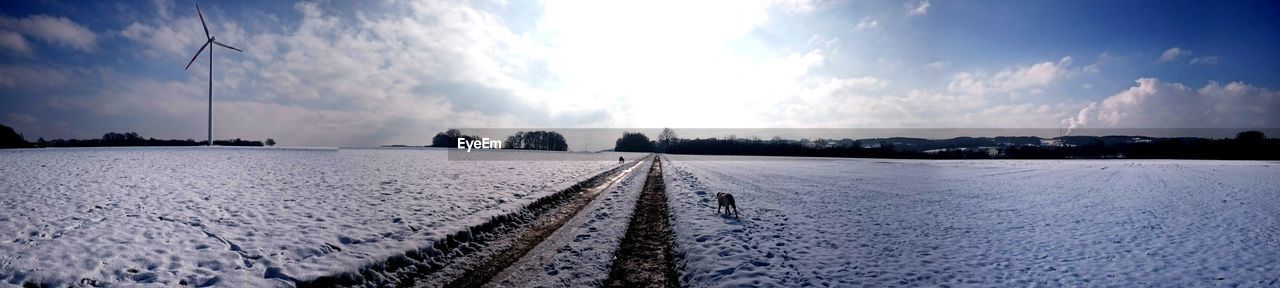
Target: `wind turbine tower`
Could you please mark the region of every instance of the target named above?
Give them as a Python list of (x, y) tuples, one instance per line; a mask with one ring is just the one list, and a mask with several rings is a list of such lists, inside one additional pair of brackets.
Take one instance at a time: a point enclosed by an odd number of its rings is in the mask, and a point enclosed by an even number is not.
[(190, 69), (190, 67), (198, 57), (203, 52), (205, 48), (209, 48), (209, 83), (208, 124), (207, 145), (212, 146), (212, 99), (213, 55), (213, 45), (221, 46), (233, 50), (240, 52), (244, 51), (216, 41), (215, 37), (211, 36), (202, 14), (197, 3), (196, 8), (197, 12), (206, 36), (207, 41), (201, 46), (184, 70)]

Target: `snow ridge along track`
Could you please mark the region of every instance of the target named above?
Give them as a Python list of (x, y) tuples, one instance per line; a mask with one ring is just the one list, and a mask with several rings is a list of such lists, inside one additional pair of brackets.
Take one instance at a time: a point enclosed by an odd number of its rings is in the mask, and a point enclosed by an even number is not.
[[(435, 287), (443, 285), (478, 266), (475, 262), (495, 256), (502, 251), (510, 250), (513, 245), (507, 238), (542, 220), (542, 216), (554, 212), (564, 204), (588, 189), (602, 189), (618, 179), (632, 168), (646, 161), (647, 157), (630, 161), (584, 180), (564, 189), (530, 203), (516, 212), (493, 217), (481, 224), (462, 229), (428, 246), (410, 250), (384, 261), (375, 263), (352, 272), (321, 277), (311, 281), (300, 281), (296, 279), (281, 279), (294, 283), (299, 287), (367, 286), (424, 286)], [(268, 270), (266, 277), (287, 277)]]

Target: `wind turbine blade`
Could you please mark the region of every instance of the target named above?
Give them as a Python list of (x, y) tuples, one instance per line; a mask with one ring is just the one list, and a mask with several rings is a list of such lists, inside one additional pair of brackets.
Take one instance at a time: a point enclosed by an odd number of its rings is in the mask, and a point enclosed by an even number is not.
[(227, 45), (216, 41), (213, 43), (223, 47), (231, 49), (236, 51), (243, 52), (241, 49), (238, 49)]
[(196, 8), (203, 28), (207, 39), (211, 39), (212, 38), (206, 24), (201, 12), (198, 6), (198, 4), (196, 4)]
[(202, 46), (193, 57), (189, 63), (184, 70), (190, 69), (189, 68), (203, 51), (206, 47), (208, 47), (210, 42), (212, 42), (213, 41), (209, 41), (202, 45)]

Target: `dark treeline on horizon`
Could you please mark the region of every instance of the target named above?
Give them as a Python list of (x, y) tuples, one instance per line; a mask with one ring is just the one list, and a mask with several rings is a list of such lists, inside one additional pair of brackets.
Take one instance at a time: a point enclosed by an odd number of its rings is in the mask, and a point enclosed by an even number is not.
[(1109, 137), (1099, 137), (1077, 136), (1076, 142), (1091, 141), (1086, 144), (1041, 147), (1029, 146), (1012, 146), (1000, 151), (1001, 158), (1022, 159), (1108, 158), (1153, 159), (1213, 159), (1236, 160), (1280, 160), (1280, 139), (1266, 137), (1262, 132), (1256, 131), (1239, 132), (1235, 138), (1212, 139), (1198, 138), (1148, 138), (1145, 142), (1117, 142), (1103, 140)]
[[(560, 133), (552, 131), (519, 131), (512, 135), (508, 136), (503, 143), (503, 149), (539, 150), (557, 151), (568, 151), (568, 146), (566, 140)], [(481, 140), (481, 137), (472, 135), (466, 135), (457, 129), (450, 129), (436, 134), (432, 140), (432, 144), (428, 147), (453, 148), (458, 148), (458, 138), (468, 141)]]
[(623, 136), (616, 141), (614, 151), (623, 152), (654, 152), (656, 144), (651, 142), (648, 137), (641, 133), (634, 133), (624, 132)]
[[(110, 132), (97, 139), (62, 139), (46, 140), (40, 137), (34, 142), (30, 142), (8, 126), (0, 125), (0, 148), (34, 148), (57, 147), (117, 147), (140, 146), (206, 146), (207, 141), (199, 141), (191, 139), (180, 140), (176, 139), (166, 139), (144, 138), (133, 132), (122, 133)], [(237, 138), (225, 140), (214, 140), (214, 145), (223, 146), (272, 146), (276, 144), (274, 138), (263, 141), (244, 140)]]
[(839, 140), (817, 139), (787, 140), (776, 137), (770, 140), (738, 138), (731, 136), (723, 138), (685, 139), (676, 138), (673, 131), (666, 129), (656, 142), (639, 133), (626, 133), (616, 141), (615, 151), (628, 152), (657, 152), (675, 154), (769, 156), (885, 158), (920, 159), (1105, 159), (1118, 158), (1141, 159), (1215, 159), (1238, 160), (1280, 160), (1280, 139), (1268, 138), (1259, 131), (1240, 132), (1235, 138), (1213, 139), (1187, 137), (1179, 138), (1160, 138), (1137, 136), (1067, 136), (1049, 139), (1034, 137), (964, 137), (935, 140), (915, 138), (843, 139)]
[(0, 125), (0, 149), (7, 148), (28, 148), (32, 146), (31, 143), (27, 142), (22, 135), (10, 127), (4, 125)]
[(532, 131), (528, 132), (520, 131), (513, 135), (509, 136), (503, 146), (504, 149), (548, 150), (549, 151), (568, 151), (568, 146), (566, 140), (560, 133), (551, 131)]
[[(144, 138), (133, 132), (121, 133), (110, 132), (103, 135), (103, 137), (98, 139), (57, 139), (49, 141), (44, 141), (41, 139), (34, 143), (35, 147), (116, 147), (139, 146), (202, 146), (207, 145), (207, 141), (203, 140), (186, 139), (182, 140), (178, 139), (166, 139)], [(236, 139), (218, 140), (214, 140), (213, 144), (219, 146), (268, 146), (262, 141), (243, 140), (236, 137)], [(274, 143), (273, 139), (268, 139), (268, 142)]]
[(432, 138), (432, 144), (428, 147), (447, 147), (458, 148), (458, 139), (462, 138), (468, 141), (478, 140), (482, 138), (471, 135), (464, 135), (459, 129), (449, 129), (444, 132), (438, 133)]

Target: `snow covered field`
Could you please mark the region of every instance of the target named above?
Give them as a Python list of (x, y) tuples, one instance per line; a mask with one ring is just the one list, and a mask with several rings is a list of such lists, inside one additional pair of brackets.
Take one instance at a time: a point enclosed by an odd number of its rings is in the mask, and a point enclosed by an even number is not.
[[(484, 222), (493, 216), (513, 212), (528, 203), (618, 165), (618, 153), (559, 153), (556, 157), (564, 161), (448, 161), (444, 150), (424, 149), (310, 150), (210, 148), (93, 148), (83, 149), (0, 150), (0, 283), (21, 284), (27, 281), (55, 285), (220, 285), (240, 287), (281, 286), (293, 281), (350, 272), (432, 244), (433, 240)], [(510, 153), (509, 160), (531, 155), (546, 158), (546, 152), (485, 151), (481, 153)]]
[[(666, 156), (664, 171), (674, 219), (676, 250), (684, 256), (680, 265), (682, 282), (691, 286), (931, 286), (935, 285), (988, 286), (1064, 285), (1069, 286), (1280, 286), (1280, 162), (1139, 160), (1081, 161), (933, 161), (754, 157)], [(743, 213), (740, 220), (714, 214), (716, 192), (733, 192)]]

